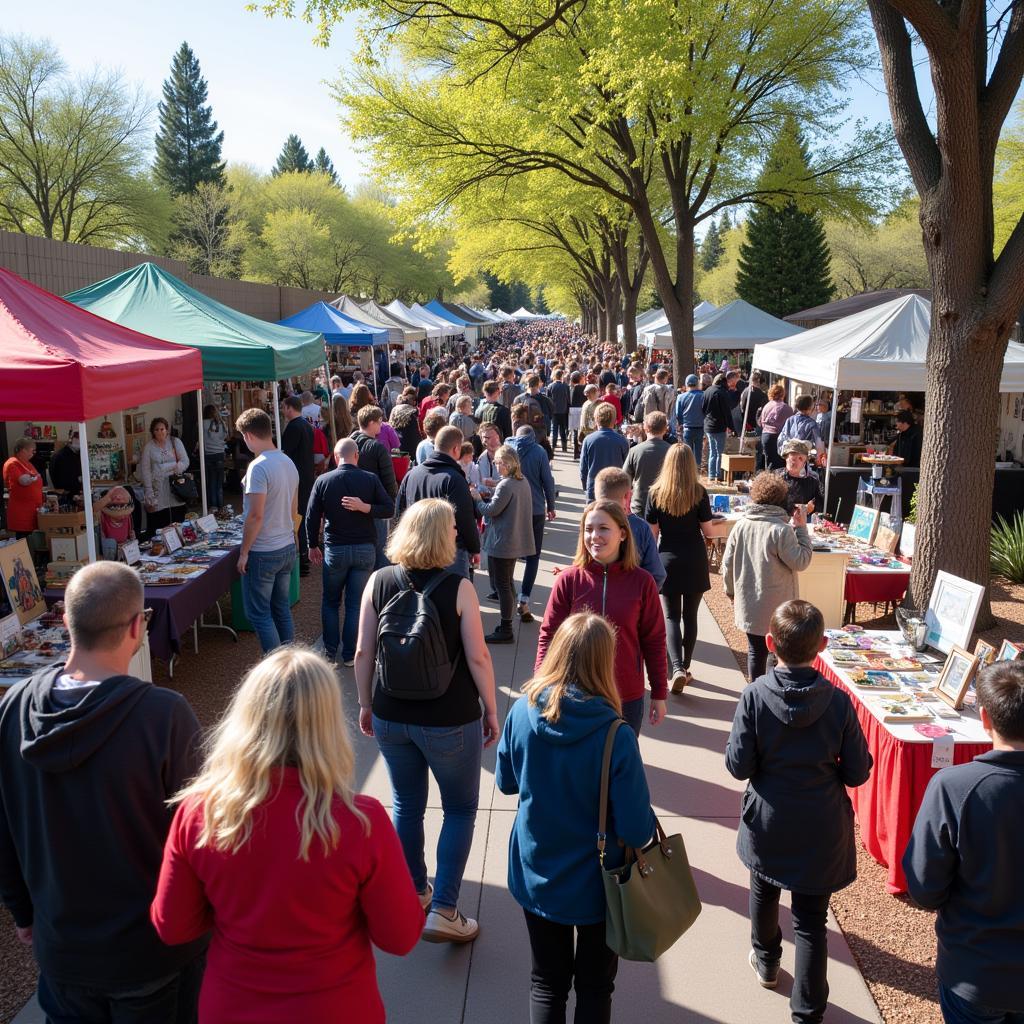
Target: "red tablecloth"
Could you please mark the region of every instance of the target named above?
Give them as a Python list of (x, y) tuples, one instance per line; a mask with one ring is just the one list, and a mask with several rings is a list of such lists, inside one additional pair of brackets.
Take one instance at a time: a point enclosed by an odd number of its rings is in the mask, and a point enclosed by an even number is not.
[[(850, 690), (820, 657), (815, 664), (818, 670), (835, 685), (850, 695), (874, 761), (870, 777), (864, 785), (848, 790), (860, 827), (861, 838), (865, 848), (877, 862), (888, 869), (887, 891), (893, 894), (904, 893), (907, 887), (901, 861), (928, 783), (937, 770), (931, 767), (932, 744), (900, 741), (863, 705), (858, 695)], [(962, 764), (991, 749), (991, 743), (957, 743), (954, 748), (954, 764)]]
[(903, 598), (909, 584), (910, 572), (847, 572), (845, 579), (845, 599), (848, 603), (869, 602), (886, 602), (899, 603)]

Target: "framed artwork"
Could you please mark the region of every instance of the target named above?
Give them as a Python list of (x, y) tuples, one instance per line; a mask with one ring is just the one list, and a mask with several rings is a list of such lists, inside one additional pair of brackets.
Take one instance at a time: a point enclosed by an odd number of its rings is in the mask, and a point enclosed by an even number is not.
[(982, 640), (977, 640), (973, 654), (979, 660), (979, 668), (993, 663), (996, 659), (996, 650), (993, 646)]
[(965, 648), (973, 631), (985, 588), (940, 570), (929, 599), (925, 617), (927, 625), (926, 644), (948, 655), (954, 646)]
[(35, 570), (32, 557), (25, 539), (21, 539), (12, 544), (0, 548), (0, 571), (8, 600), (22, 625), (42, 615), (46, 608), (44, 597)]
[(880, 511), (871, 507), (860, 505), (856, 505), (851, 516), (848, 532), (849, 536), (862, 540), (869, 544), (873, 541), (880, 516)]
[(878, 549), (890, 555), (894, 555), (899, 542), (899, 534), (887, 526), (879, 526), (875, 533), (874, 544)]
[(1024, 647), (1007, 640), (1003, 640), (995, 660), (998, 661), (1011, 661), (1024, 659)]
[(133, 420), (132, 424), (133, 428), (132, 433), (141, 434), (146, 433), (145, 413), (135, 413), (133, 416)]
[(954, 644), (951, 648), (936, 685), (935, 694), (957, 711), (962, 707), (964, 698), (978, 668), (978, 659), (968, 651)]
[(190, 545), (196, 543), (198, 539), (198, 534), (196, 526), (193, 521), (186, 521), (178, 524), (178, 531), (184, 545)]

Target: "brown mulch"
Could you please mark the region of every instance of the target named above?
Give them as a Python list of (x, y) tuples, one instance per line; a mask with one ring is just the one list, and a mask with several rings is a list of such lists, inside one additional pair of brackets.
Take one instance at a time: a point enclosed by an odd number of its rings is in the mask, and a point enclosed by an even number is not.
[[(831, 907), (853, 955), (886, 1024), (943, 1024), (938, 1005), (934, 970), (936, 947), (932, 912), (916, 909), (906, 896), (895, 897), (885, 892), (886, 872), (860, 845), (858, 828), (858, 880), (832, 897)], [(1004, 638), (1024, 643), (1024, 586), (996, 579), (991, 586), (992, 610), (998, 621), (995, 627), (975, 635), (998, 648)], [(711, 574), (712, 589), (704, 596), (742, 672), (746, 671), (746, 636), (734, 625), (732, 604), (725, 595), (720, 576)], [(894, 615), (881, 616), (882, 607), (867, 603), (858, 605), (856, 621), (867, 628), (896, 629)]]

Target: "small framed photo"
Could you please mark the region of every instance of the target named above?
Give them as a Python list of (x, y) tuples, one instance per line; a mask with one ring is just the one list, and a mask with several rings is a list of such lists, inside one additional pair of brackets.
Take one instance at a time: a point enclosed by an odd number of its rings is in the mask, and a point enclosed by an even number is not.
[(133, 428), (132, 433), (139, 434), (146, 434), (145, 413), (135, 413), (133, 416)]
[(198, 532), (194, 521), (186, 521), (178, 524), (178, 532), (184, 545), (188, 545), (195, 544), (198, 539)]
[(182, 548), (182, 543), (177, 530), (174, 526), (169, 526), (158, 531), (165, 547), (165, 553), (169, 555)]
[(947, 655), (953, 646), (966, 647), (972, 634), (984, 594), (984, 587), (940, 570), (937, 574), (935, 583), (929, 599), (925, 617), (927, 625), (926, 643)]
[(978, 669), (978, 658), (959, 646), (953, 645), (949, 653), (937, 683), (935, 691), (940, 698), (956, 710), (963, 706), (964, 697)]
[(973, 654), (979, 660), (979, 668), (993, 663), (996, 659), (996, 648), (982, 640), (977, 640)]
[(1011, 661), (1024, 659), (1024, 646), (1012, 642), (1008, 640), (1004, 640), (1001, 645), (995, 660), (998, 661)]
[(853, 510), (847, 532), (849, 536), (862, 540), (869, 544), (873, 541), (881, 511), (867, 506), (857, 505)]

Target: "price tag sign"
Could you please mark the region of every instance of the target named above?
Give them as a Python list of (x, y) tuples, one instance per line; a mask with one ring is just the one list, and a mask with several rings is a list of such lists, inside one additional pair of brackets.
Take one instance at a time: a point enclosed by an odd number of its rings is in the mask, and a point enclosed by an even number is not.
[(933, 738), (932, 749), (931, 768), (938, 769), (954, 766), (954, 737), (947, 733), (946, 735)]
[(214, 514), (209, 514), (199, 518), (194, 523), (200, 531), (205, 534), (209, 534), (215, 532), (217, 528), (217, 522)]
[(122, 544), (121, 549), (121, 553), (124, 560), (128, 565), (133, 565), (138, 563), (141, 559), (141, 554), (139, 544), (137, 540), (131, 540)]
[(172, 553), (178, 550), (182, 547), (182, 542), (176, 529), (173, 526), (164, 528), (159, 531), (162, 540), (168, 553)]

